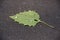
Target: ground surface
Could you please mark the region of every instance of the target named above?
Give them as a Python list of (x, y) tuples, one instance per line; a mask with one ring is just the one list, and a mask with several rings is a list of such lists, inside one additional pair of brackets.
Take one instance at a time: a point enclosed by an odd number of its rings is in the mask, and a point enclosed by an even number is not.
[[(58, 0), (0, 0), (0, 40), (60, 40), (60, 2), (59, 4), (60, 1)], [(50, 28), (47, 26), (41, 23), (38, 23), (35, 27), (31, 27), (25, 26), (16, 22), (8, 17), (11, 15), (13, 15), (17, 13), (17, 12), (24, 11), (25, 10), (34, 10), (38, 12), (39, 14), (40, 15), (41, 15), (42, 20), (43, 20), (49, 24), (53, 25), (55, 28), (55, 29)]]

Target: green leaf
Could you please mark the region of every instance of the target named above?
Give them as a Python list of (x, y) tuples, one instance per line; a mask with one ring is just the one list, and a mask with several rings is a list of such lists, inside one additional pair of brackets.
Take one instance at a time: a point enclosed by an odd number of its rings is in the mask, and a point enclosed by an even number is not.
[(29, 10), (29, 11), (20, 12), (15, 15), (11, 16), (9, 16), (9, 17), (18, 22), (19, 22), (19, 24), (29, 25), (30, 26), (34, 26), (39, 22), (40, 22), (39, 18), (40, 18), (37, 12)]

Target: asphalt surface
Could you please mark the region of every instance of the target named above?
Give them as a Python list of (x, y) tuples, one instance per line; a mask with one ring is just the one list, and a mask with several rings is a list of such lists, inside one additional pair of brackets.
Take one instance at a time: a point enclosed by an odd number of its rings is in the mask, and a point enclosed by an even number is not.
[[(60, 40), (60, 0), (0, 0), (0, 40)], [(39, 23), (34, 27), (25, 26), (22, 24), (20, 24), (16, 22), (10, 18), (9, 17), (9, 16), (14, 15), (19, 12), (24, 11), (25, 10), (34, 10), (39, 13), (39, 14), (41, 17), (41, 19), (49, 24), (54, 26), (56, 28), (53, 29), (49, 27), (48, 26), (43, 24), (44, 23)]]

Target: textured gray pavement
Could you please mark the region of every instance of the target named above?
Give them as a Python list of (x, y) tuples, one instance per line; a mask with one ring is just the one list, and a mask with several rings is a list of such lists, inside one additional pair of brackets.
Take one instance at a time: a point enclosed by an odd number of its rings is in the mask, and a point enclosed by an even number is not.
[[(59, 4), (60, 1), (58, 0), (1, 0), (0, 3), (0, 40), (60, 40), (60, 2)], [(14, 15), (18, 12), (24, 11), (25, 10), (34, 10), (38, 12), (39, 14), (40, 15), (41, 15), (42, 20), (48, 23), (49, 24), (53, 25), (55, 28), (56, 29), (53, 29), (49, 27), (48, 26), (41, 23), (38, 23), (35, 27), (31, 27), (25, 26), (16, 22), (10, 18), (9, 17), (10, 15)]]

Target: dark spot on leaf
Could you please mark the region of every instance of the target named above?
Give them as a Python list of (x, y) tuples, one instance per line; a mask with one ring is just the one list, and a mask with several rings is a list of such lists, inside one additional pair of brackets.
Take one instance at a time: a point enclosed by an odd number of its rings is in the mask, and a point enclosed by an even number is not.
[(34, 19), (34, 21), (39, 21), (35, 19)]

